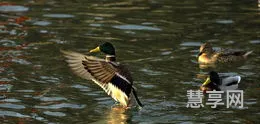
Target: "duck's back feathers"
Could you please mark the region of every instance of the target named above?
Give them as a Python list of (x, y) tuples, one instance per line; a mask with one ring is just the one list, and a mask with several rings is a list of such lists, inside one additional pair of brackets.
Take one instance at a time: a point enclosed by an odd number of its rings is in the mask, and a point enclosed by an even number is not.
[(229, 90), (234, 90), (238, 88), (238, 84), (240, 83), (241, 79), (241, 77), (239, 76), (231, 76), (233, 77), (229, 77), (223, 78), (221, 82), (223, 83), (220, 85), (220, 89), (224, 91)]
[(216, 62), (225, 63), (237, 61), (243, 60), (245, 58), (242, 56), (238, 56), (230, 54), (228, 55), (219, 54), (218, 58), (216, 60), (218, 61)]
[(218, 59), (215, 59), (219, 62), (225, 63), (228, 62), (239, 61), (245, 59), (248, 55), (252, 53), (254, 51), (249, 51), (233, 50), (225, 49), (218, 52), (215, 52), (215, 55), (216, 53)]

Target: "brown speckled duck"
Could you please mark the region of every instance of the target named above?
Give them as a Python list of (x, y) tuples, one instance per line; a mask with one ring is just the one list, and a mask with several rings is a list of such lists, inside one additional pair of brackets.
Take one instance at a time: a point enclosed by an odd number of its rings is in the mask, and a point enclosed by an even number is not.
[(92, 56), (85, 55), (78, 53), (69, 51), (65, 51), (61, 50), (61, 51), (67, 59), (68, 64), (71, 68), (74, 73), (79, 76), (85, 79), (91, 80), (101, 87), (102, 89), (116, 101), (120, 103), (122, 106), (127, 108), (132, 106), (136, 103), (141, 107), (143, 106), (139, 100), (137, 96), (135, 88), (133, 86), (133, 81), (130, 73), (126, 67), (116, 62), (115, 50), (112, 44), (108, 42), (107, 42), (103, 44), (90, 51), (90, 53), (97, 52), (102, 52), (106, 54), (106, 58), (104, 59), (100, 59), (96, 57)]
[(214, 51), (210, 43), (206, 42), (207, 43), (202, 44), (200, 48), (200, 51), (198, 55), (198, 61), (199, 63), (208, 64), (213, 64), (217, 62), (224, 63), (238, 61), (246, 59), (248, 55), (252, 53), (253, 51), (237, 51), (232, 50), (224, 49), (220, 51)]

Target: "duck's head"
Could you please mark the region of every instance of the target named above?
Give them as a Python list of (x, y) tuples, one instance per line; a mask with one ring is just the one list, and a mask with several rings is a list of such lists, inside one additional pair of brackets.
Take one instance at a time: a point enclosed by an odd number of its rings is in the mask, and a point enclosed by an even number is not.
[(114, 46), (110, 43), (108, 42), (106, 42), (102, 44), (97, 47), (96, 48), (89, 51), (90, 53), (97, 52), (102, 52), (106, 54), (106, 55), (115, 56), (115, 50)]
[(213, 71), (209, 72), (209, 75), (206, 80), (202, 85), (202, 86), (206, 86), (212, 83), (214, 83), (218, 85), (220, 85), (220, 78), (217, 72)]
[(201, 56), (204, 52), (205, 54), (209, 54), (213, 53), (213, 51), (212, 47), (210, 43), (206, 42), (207, 43), (202, 44), (200, 48), (200, 52), (199, 52), (198, 56)]
[(207, 90), (219, 90), (219, 87), (217, 86), (221, 85), (220, 80), (220, 78), (217, 72), (213, 71), (212, 71), (208, 73), (210, 74), (209, 75), (206, 80), (202, 85), (200, 88), (200, 89), (204, 91)]

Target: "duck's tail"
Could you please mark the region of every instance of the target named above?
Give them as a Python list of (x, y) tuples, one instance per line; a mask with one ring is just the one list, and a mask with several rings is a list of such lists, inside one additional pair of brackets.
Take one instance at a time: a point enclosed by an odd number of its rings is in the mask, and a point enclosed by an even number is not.
[(246, 57), (254, 51), (250, 51), (246, 52), (243, 56), (244, 58), (248, 58)]
[(241, 76), (235, 76), (236, 79), (237, 77), (237, 84), (239, 84), (241, 80)]
[(133, 94), (136, 101), (140, 108), (144, 107), (143, 106), (143, 105), (140, 101), (137, 96), (137, 94), (134, 87), (133, 89), (132, 87)]

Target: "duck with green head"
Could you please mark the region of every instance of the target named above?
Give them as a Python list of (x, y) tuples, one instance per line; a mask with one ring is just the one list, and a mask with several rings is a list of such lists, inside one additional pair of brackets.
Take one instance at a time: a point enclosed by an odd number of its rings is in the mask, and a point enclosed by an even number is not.
[(241, 77), (239, 76), (220, 77), (217, 72), (213, 71), (212, 71), (208, 73), (210, 74), (209, 75), (206, 80), (202, 85), (200, 88), (200, 90), (205, 91), (210, 91), (214, 90), (219, 91), (234, 90), (238, 88), (238, 84), (240, 83), (241, 79)]
[(106, 61), (109, 61), (107, 62), (112, 61), (116, 61), (115, 49), (113, 45), (111, 43), (107, 42), (103, 43), (105, 44), (100, 45), (94, 49), (93, 49), (88, 52), (92, 53), (97, 52), (101, 52), (106, 54), (106, 58), (105, 56)]
[(91, 80), (101, 87), (102, 89), (116, 101), (118, 102), (122, 105), (127, 108), (132, 106), (136, 103), (141, 107), (143, 106), (137, 96), (136, 91), (136, 90), (133, 86), (133, 81), (130, 73), (126, 67), (116, 61), (116, 57), (115, 50), (114, 46), (110, 43), (106, 42), (93, 49), (88, 52), (92, 53), (97, 52), (101, 52), (105, 54), (106, 55), (105, 59), (101, 59), (96, 57), (85, 55), (79, 53), (68, 51), (61, 51), (67, 59), (68, 64), (71, 68), (74, 73), (79, 76), (85, 79)]
[(249, 51), (233, 50), (223, 49), (220, 51), (214, 51), (210, 43), (206, 42), (207, 43), (202, 44), (200, 48), (200, 51), (198, 55), (198, 62), (204, 64), (213, 64), (217, 62), (224, 63), (228, 62), (232, 62), (236, 61), (245, 60), (249, 54), (250, 54), (254, 51)]

